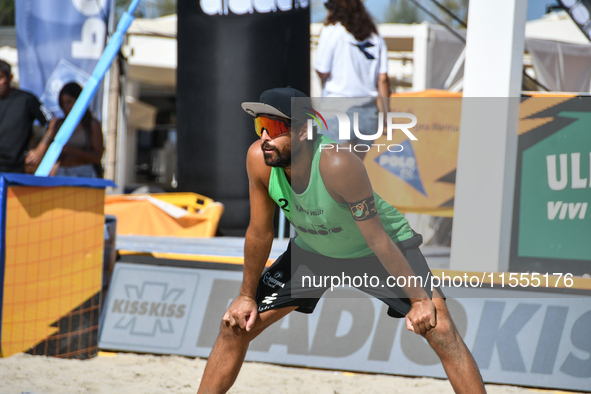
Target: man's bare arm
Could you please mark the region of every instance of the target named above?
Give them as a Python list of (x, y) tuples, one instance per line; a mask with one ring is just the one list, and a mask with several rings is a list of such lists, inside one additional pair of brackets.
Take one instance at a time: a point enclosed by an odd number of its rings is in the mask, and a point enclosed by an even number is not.
[(256, 297), (258, 282), (269, 256), (274, 236), (272, 221), (274, 212), (274, 201), (268, 196), (268, 185), (269, 169), (264, 163), (262, 152), (260, 148), (260, 142), (257, 141), (251, 146), (247, 155), (247, 170), (249, 178), (249, 191), (251, 215), (250, 223), (245, 236), (243, 282), (240, 290), (240, 294), (232, 303), (224, 316), (223, 320), (229, 322), (231, 326), (238, 326), (249, 331), (255, 323), (258, 314), (257, 310)]
[[(349, 152), (335, 152), (327, 151), (327, 155), (323, 156), (320, 166), (322, 176), (328, 191), (338, 203), (352, 203), (366, 201), (369, 209), (373, 198), (373, 192), (370, 181), (364, 166), (360, 160)], [(412, 269), (399, 249), (385, 231), (379, 217), (368, 210), (368, 212), (360, 214), (356, 221), (358, 227), (368, 245), (391, 275), (397, 277), (403, 276), (407, 277), (415, 275)], [(406, 285), (403, 289), (411, 300), (412, 309), (407, 316), (407, 327), (418, 333), (425, 333), (436, 325), (435, 309), (431, 300), (423, 288)], [(406, 280), (407, 285), (412, 281)], [(360, 216), (365, 220), (358, 220)]]

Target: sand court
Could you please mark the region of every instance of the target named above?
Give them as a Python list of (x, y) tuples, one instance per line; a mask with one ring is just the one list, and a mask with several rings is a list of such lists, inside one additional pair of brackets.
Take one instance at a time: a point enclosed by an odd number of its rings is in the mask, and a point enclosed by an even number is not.
[[(150, 394), (176, 393), (183, 394), (196, 393), (207, 360), (197, 358), (193, 359), (179, 356), (161, 356), (100, 352), (98, 357), (84, 361), (35, 356), (20, 353), (0, 360), (0, 394), (78, 394), (82, 393), (103, 394), (133, 393)], [(453, 394), (449, 381), (429, 378), (412, 378), (374, 374), (367, 374), (278, 366), (260, 363), (246, 362), (230, 394), (300, 394), (304, 393), (327, 394), (363, 394), (386, 393)], [(533, 389), (501, 385), (486, 385), (488, 394), (567, 393), (562, 391)]]

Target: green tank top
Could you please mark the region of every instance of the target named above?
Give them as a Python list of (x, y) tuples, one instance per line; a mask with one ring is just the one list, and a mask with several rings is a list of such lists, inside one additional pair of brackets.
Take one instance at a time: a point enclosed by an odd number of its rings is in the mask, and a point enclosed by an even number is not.
[[(337, 203), (330, 195), (326, 189), (319, 170), (319, 163), (321, 155), (318, 148), (320, 143), (325, 144), (333, 142), (327, 136), (319, 135), (314, 146), (314, 155), (312, 164), (310, 180), (307, 188), (301, 195), (293, 192), (282, 168), (272, 167), (269, 183), (269, 195), (278, 204), (297, 231), (296, 244), (303, 249), (312, 252), (335, 258), (353, 258), (369, 256), (373, 255), (352, 216), (350, 209), (347, 204)], [(377, 211), (385, 230), (394, 242), (399, 242), (413, 237), (413, 232), (403, 215), (374, 192)]]

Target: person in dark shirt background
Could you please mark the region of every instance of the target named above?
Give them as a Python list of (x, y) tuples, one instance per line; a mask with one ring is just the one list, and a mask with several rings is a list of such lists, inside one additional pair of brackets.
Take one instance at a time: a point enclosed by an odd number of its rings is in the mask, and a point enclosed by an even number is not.
[[(49, 175), (96, 178), (98, 176), (102, 177), (101, 161), (104, 150), (103, 137), (100, 122), (92, 117), (91, 111), (87, 109), (80, 122), (75, 128), (68, 141), (63, 147), (62, 152)], [(58, 97), (60, 107), (64, 113), (64, 118), (52, 119), (45, 134), (37, 146), (30, 150), (25, 160), (26, 165), (35, 167), (39, 165), (53, 140), (82, 92), (83, 88), (77, 82), (70, 82), (63, 86)]]
[(25, 157), (32, 135), (32, 126), (35, 120), (38, 120), (42, 125), (46, 124), (48, 120), (41, 108), (42, 107), (39, 101), (33, 94), (17, 89), (11, 87), (12, 76), (11, 67), (7, 62), (0, 60), (0, 172), (25, 173)]

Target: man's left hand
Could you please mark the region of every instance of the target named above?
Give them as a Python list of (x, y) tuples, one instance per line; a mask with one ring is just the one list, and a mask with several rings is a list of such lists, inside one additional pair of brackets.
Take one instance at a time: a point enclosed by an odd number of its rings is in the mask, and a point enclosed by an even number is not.
[(406, 323), (408, 331), (413, 331), (417, 334), (423, 335), (432, 329), (437, 325), (436, 310), (434, 304), (430, 299), (426, 298), (427, 299), (419, 299), (412, 302), (412, 306), (410, 311), (406, 316)]

